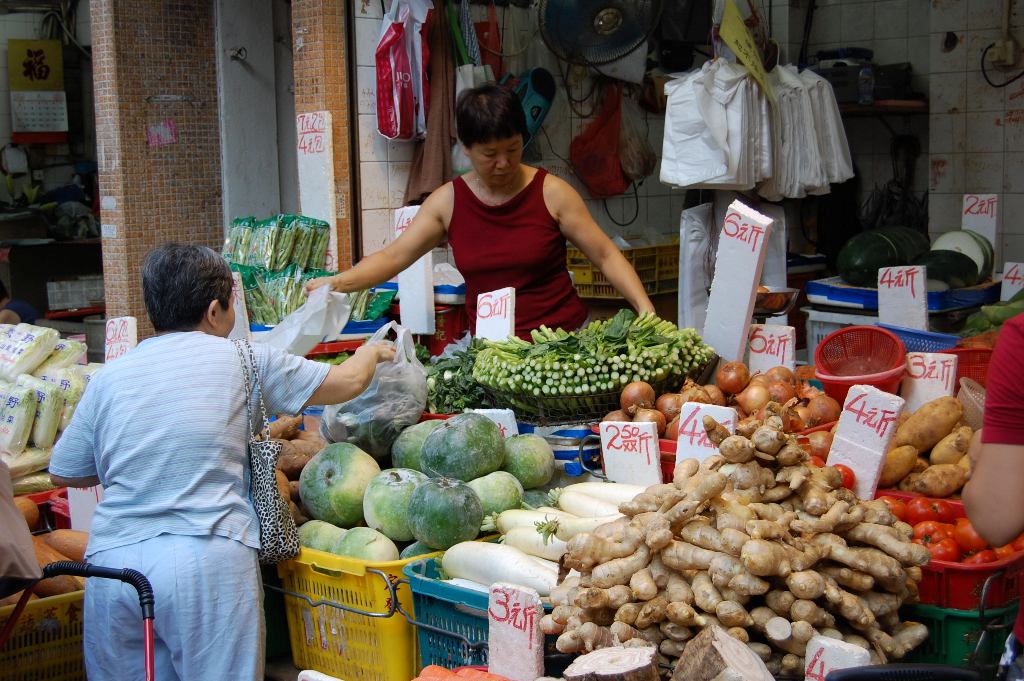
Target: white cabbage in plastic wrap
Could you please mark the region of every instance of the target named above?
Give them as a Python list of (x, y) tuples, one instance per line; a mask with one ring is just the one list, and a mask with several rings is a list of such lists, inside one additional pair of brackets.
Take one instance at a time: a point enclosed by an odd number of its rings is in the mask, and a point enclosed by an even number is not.
[(10, 386), (6, 393), (6, 398), (0, 412), (0, 449), (12, 454), (20, 454), (27, 445), (35, 418), (37, 403), (35, 391), (31, 388), (22, 386)]
[(95, 374), (103, 368), (104, 364), (100, 363), (89, 363), (78, 368), (83, 376), (87, 388)]
[(54, 372), (59, 369), (74, 365), (87, 352), (87, 346), (81, 342), (67, 339), (63, 339), (58, 342), (49, 356), (32, 374), (37, 377), (41, 378)]
[(50, 356), (60, 339), (59, 333), (54, 329), (18, 323), (13, 329), (3, 329), (0, 335), (0, 378), (13, 381), (17, 379), (19, 375), (33, 372)]
[(70, 366), (56, 371), (56, 381), (54, 381), (60, 389), (63, 397), (63, 406), (60, 417), (60, 422), (58, 428), (59, 432), (63, 432), (69, 425), (87, 385), (85, 377), (78, 366)]
[(43, 448), (51, 448), (55, 440), (63, 406), (63, 395), (60, 386), (24, 373), (17, 380), (17, 386), (30, 388), (33, 392), (37, 407), (31, 433), (31, 440), (35, 446)]
[(0, 458), (7, 464), (12, 478), (17, 478), (46, 469), (50, 461), (52, 449), (42, 449), (34, 447), (29, 447), (19, 454), (15, 455), (0, 451)]

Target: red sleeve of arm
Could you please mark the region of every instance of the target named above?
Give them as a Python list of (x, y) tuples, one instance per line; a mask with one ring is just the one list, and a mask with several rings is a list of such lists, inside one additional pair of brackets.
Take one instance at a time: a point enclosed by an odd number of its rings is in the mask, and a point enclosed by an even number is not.
[(1020, 315), (1004, 323), (991, 359), (987, 380), (982, 443), (1017, 445), (1024, 445), (1024, 315)]

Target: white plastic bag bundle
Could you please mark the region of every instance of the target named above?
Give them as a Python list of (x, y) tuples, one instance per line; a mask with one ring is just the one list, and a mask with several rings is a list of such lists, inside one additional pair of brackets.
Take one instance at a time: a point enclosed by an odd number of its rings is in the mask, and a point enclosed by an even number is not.
[(63, 408), (63, 397), (59, 386), (27, 374), (23, 374), (18, 379), (16, 386), (30, 389), (36, 402), (36, 409), (31, 434), (31, 440), (36, 447), (48, 448), (53, 446), (60, 420), (60, 415)]
[(330, 286), (322, 286), (311, 293), (303, 305), (283, 319), (274, 329), (254, 337), (254, 341), (266, 344), (299, 356), (304, 356), (326, 338), (330, 339), (337, 335), (347, 322), (350, 314), (350, 305), (348, 295), (331, 291)]
[(30, 387), (16, 386), (11, 386), (7, 391), (5, 400), (0, 415), (0, 449), (12, 454), (20, 454), (27, 445), (35, 418), (37, 403), (35, 392)]
[(43, 363), (31, 373), (37, 377), (41, 377), (61, 368), (67, 367), (77, 363), (80, 358), (86, 353), (87, 347), (84, 343), (67, 339), (63, 339), (58, 341), (51, 353)]
[(19, 323), (13, 330), (8, 330), (0, 336), (0, 377), (14, 382), (19, 375), (32, 372), (50, 356), (60, 339), (59, 333), (54, 329)]
[(365, 391), (355, 398), (345, 403), (326, 407), (321, 422), (320, 433), (329, 442), (351, 442), (376, 458), (388, 456), (394, 441), (402, 430), (418, 421), (425, 408), (427, 396), (426, 371), (416, 357), (412, 335), (406, 328), (392, 322), (379, 330), (369, 339), (369, 343), (383, 341), (393, 328), (397, 336), (395, 359), (391, 362), (378, 364), (371, 382)]

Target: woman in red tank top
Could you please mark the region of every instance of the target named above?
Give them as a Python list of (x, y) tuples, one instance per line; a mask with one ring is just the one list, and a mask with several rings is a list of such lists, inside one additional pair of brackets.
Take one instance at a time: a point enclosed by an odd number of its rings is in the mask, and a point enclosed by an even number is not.
[(329, 282), (336, 291), (346, 292), (365, 289), (391, 279), (427, 252), (448, 240), (458, 268), (466, 280), (468, 317), (475, 322), (477, 295), (508, 286), (516, 288), (516, 334), (528, 339), (530, 331), (542, 325), (570, 330), (580, 327), (587, 319), (587, 309), (576, 294), (566, 268), (566, 240), (582, 251), (638, 313), (655, 311), (635, 270), (592, 218), (579, 194), (566, 182), (544, 170), (521, 164), (523, 144), (527, 131), (525, 115), (516, 94), (498, 85), (486, 85), (463, 92), (456, 106), (458, 136), (474, 170), (436, 189), (423, 203), (408, 229), (388, 247), (361, 260), (355, 267), (332, 277), (312, 280), (307, 287), (308, 291)]

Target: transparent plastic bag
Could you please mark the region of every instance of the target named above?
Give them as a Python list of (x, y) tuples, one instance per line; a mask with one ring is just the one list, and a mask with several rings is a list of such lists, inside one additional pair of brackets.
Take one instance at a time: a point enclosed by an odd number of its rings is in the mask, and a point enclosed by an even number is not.
[(619, 140), (619, 153), (621, 166), (624, 174), (632, 181), (639, 181), (653, 174), (658, 162), (657, 156), (649, 141), (642, 112), (634, 100), (628, 97), (624, 97), (622, 103), (621, 132)]
[(20, 454), (27, 445), (35, 417), (37, 403), (35, 391), (30, 388), (21, 386), (11, 386), (8, 392), (0, 413), (0, 448), (12, 454)]
[(56, 437), (57, 430), (60, 424), (60, 416), (64, 406), (64, 398), (60, 386), (24, 373), (18, 380), (16, 386), (31, 389), (36, 402), (36, 408), (31, 434), (31, 441), (36, 447), (45, 448), (52, 447)]
[(78, 341), (65, 339), (58, 342), (49, 356), (32, 374), (37, 377), (44, 378), (55, 373), (57, 370), (68, 367), (78, 362), (82, 355), (87, 353), (87, 345)]
[(378, 459), (389, 455), (394, 441), (402, 430), (418, 422), (425, 409), (427, 396), (426, 371), (416, 356), (412, 334), (405, 328), (393, 322), (379, 329), (370, 339), (369, 343), (383, 341), (392, 329), (397, 336), (394, 362), (378, 364), (373, 378), (367, 389), (357, 397), (345, 403), (326, 407), (321, 422), (320, 433), (329, 442), (350, 442)]
[(49, 357), (60, 339), (59, 334), (55, 329), (35, 326), (22, 323), (4, 333), (0, 341), (0, 378), (15, 381), (20, 374), (32, 372)]

